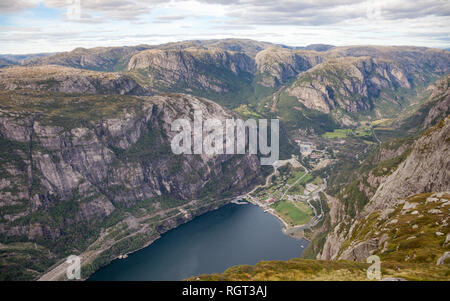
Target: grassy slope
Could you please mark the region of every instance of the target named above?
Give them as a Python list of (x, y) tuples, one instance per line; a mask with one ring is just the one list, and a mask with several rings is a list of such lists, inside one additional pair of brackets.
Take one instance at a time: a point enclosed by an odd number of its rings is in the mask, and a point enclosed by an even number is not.
[[(192, 277), (186, 280), (217, 281), (368, 281), (366, 271), (370, 265), (365, 263), (348, 261), (328, 261), (301, 259), (292, 259), (287, 261), (262, 261), (253, 266), (246, 265), (231, 267), (221, 274), (201, 275), (197, 277)], [(400, 277), (409, 280), (448, 280), (450, 271), (449, 265), (439, 267), (425, 264), (389, 263), (381, 263), (381, 273), (383, 278)]]

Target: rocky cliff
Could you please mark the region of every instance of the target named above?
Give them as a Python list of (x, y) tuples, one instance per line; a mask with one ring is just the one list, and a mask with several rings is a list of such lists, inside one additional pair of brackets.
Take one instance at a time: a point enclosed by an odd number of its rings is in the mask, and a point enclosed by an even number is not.
[(327, 113), (342, 110), (345, 116), (335, 119), (343, 125), (349, 125), (356, 117), (351, 114), (359, 112), (367, 112), (377, 117), (395, 114), (408, 104), (412, 95), (437, 78), (450, 70), (450, 56), (448, 51), (421, 47), (390, 47), (368, 46), (335, 47), (327, 45), (314, 45), (301, 49), (250, 40), (228, 39), (224, 40), (189, 41), (150, 46), (146, 45), (131, 47), (112, 47), (85, 49), (79, 48), (72, 51), (34, 59), (26, 64), (37, 65), (53, 64), (91, 70), (123, 72), (135, 79), (139, 85), (154, 92), (181, 92), (206, 97), (232, 108), (238, 107), (243, 103), (250, 103), (254, 106), (264, 105), (268, 98), (284, 94), (297, 99), (298, 103), (317, 111)]
[(237, 77), (241, 76), (246, 77), (254, 72), (255, 66), (253, 61), (250, 57), (243, 53), (222, 50), (218, 48), (213, 49), (193, 48), (188, 48), (180, 50), (171, 50), (153, 49), (141, 52), (133, 56), (130, 60), (127, 67), (127, 71), (136, 71), (138, 79), (150, 86), (160, 90), (171, 90), (175, 89), (189, 91), (196, 90), (206, 90), (213, 91), (217, 93), (226, 93), (233, 89), (229, 77)]
[[(42, 254), (31, 267), (26, 260), (17, 266), (10, 252), (1, 265), (18, 272), (23, 277), (35, 277), (68, 252), (82, 252), (112, 227), (127, 220), (127, 235), (147, 234), (134, 248), (140, 247), (149, 241), (155, 234), (162, 221), (174, 214), (171, 210), (181, 206), (186, 214), (192, 209), (200, 208), (221, 199), (242, 193), (262, 179), (259, 160), (255, 156), (239, 155), (193, 155), (179, 156), (172, 154), (170, 147), (171, 138), (177, 133), (170, 131), (172, 121), (178, 118), (192, 119), (192, 110), (203, 110), (203, 118), (216, 118), (222, 120), (235, 116), (231, 112), (210, 101), (186, 95), (176, 94), (145, 97), (83, 95), (25, 91), (2, 91), (0, 95), (0, 139), (1, 143), (0, 176), (0, 236), (3, 247), (8, 250), (19, 243), (33, 242)], [(141, 224), (150, 227), (145, 231), (130, 231)], [(169, 229), (178, 223), (174, 220), (172, 226), (166, 225)], [(191, 204), (191, 200), (198, 200), (197, 205)]]
[[(367, 231), (371, 228), (369, 220), (373, 221), (375, 213), (383, 217), (378, 220), (384, 220), (394, 212), (401, 205), (405, 204), (404, 199), (413, 195), (436, 192), (445, 192), (450, 190), (450, 176), (448, 171), (450, 167), (449, 143), (450, 139), (450, 117), (447, 117), (426, 131), (408, 147), (401, 149), (397, 147), (397, 152), (394, 152), (364, 176), (353, 190), (348, 190), (351, 186), (344, 187), (339, 194), (341, 201), (332, 203), (337, 208), (343, 208), (346, 213), (336, 224), (332, 225), (332, 230), (328, 235), (324, 243), (322, 252), (316, 257), (322, 259), (339, 259), (364, 260), (388, 240), (388, 236), (382, 234), (383, 231), (375, 231), (370, 235), (361, 238), (361, 233), (368, 233), (360, 229), (364, 223)], [(349, 216), (349, 202), (355, 202), (355, 197), (363, 193), (365, 201), (353, 210), (353, 214)], [(420, 216), (434, 209), (426, 207), (422, 212), (413, 213)], [(447, 234), (449, 229), (445, 228), (442, 233)], [(391, 221), (393, 225), (397, 221)], [(442, 202), (446, 201), (445, 196)]]
[(299, 102), (305, 105), (306, 107), (328, 113), (337, 108), (340, 108), (347, 112), (356, 112), (366, 110), (370, 110), (374, 108), (373, 100), (379, 96), (382, 89), (411, 88), (411, 84), (408, 79), (406, 72), (396, 64), (392, 62), (365, 57), (359, 58), (345, 58), (333, 59), (313, 68), (302, 74), (298, 78), (287, 90), (288, 94), (297, 98)]
[(317, 52), (313, 51), (296, 51), (288, 49), (272, 47), (259, 52), (255, 57), (258, 73), (260, 73), (261, 77), (260, 81), (262, 85), (275, 88), (283, 84), (289, 79), (296, 76), (300, 73), (307, 70), (325, 60), (324, 56)]

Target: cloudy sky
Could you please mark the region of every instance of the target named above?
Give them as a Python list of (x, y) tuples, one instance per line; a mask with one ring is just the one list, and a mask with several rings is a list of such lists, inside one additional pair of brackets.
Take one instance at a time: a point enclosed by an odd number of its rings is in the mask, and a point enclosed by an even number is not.
[(88, 0), (0, 0), (0, 53), (29, 53), (67, 51), (77, 47), (113, 46), (145, 44), (156, 44), (183, 40), (223, 38), (247, 38), (296, 46), (303, 46), (315, 43), (342, 45), (369, 44), (386, 45), (411, 45), (450, 48), (450, 0), (374, 0), (370, 1), (362, 0), (222, 0)]

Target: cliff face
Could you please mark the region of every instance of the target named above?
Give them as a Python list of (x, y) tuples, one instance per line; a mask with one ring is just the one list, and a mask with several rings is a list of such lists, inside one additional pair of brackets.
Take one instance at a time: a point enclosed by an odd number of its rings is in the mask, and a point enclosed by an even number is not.
[(259, 52), (258, 53), (255, 58), (257, 69), (261, 76), (260, 82), (262, 85), (275, 88), (284, 83), (289, 79), (296, 76), (300, 73), (307, 70), (325, 60), (325, 56), (315, 51), (294, 51), (289, 49), (277, 48), (270, 48)]
[[(179, 118), (192, 119), (192, 110), (203, 110), (203, 118), (215, 118), (222, 120), (233, 117), (232, 113), (212, 102), (186, 95), (175, 94), (141, 98), (124, 96), (76, 96), (54, 93), (50, 96), (44, 92), (1, 92), (0, 133), (1, 146), (0, 173), (0, 206), (2, 214), (0, 222), (0, 233), (3, 242), (35, 242), (42, 248), (48, 248), (52, 262), (67, 252), (82, 251), (102, 231), (127, 219), (130, 225), (139, 225), (136, 219), (160, 214), (162, 221), (172, 208), (186, 204), (195, 199), (200, 200), (197, 205), (190, 205), (195, 209), (221, 198), (238, 195), (261, 180), (260, 164), (256, 156), (238, 155), (194, 155), (178, 156), (171, 153), (170, 142), (175, 133), (170, 130), (172, 120)], [(149, 235), (155, 231), (149, 228)]]
[(98, 72), (53, 65), (42, 65), (44, 66), (26, 67), (16, 67), (0, 69), (0, 89), (5, 90), (28, 89), (42, 91), (72, 93), (95, 94), (121, 94), (144, 95), (149, 95), (150, 93), (139, 85), (132, 78), (116, 73)]
[(288, 94), (297, 98), (299, 102), (309, 108), (318, 110), (325, 113), (329, 113), (336, 108), (340, 108), (347, 112), (356, 112), (364, 110), (370, 110), (374, 108), (373, 100), (379, 96), (382, 89), (412, 88), (405, 71), (395, 63), (366, 57), (361, 58), (344, 58), (330, 60), (307, 71), (299, 76), (297, 80), (286, 90)]
[(211, 90), (217, 93), (222, 93), (229, 92), (230, 88), (230, 83), (226, 78), (232, 76), (237, 77), (246, 74), (253, 74), (255, 67), (254, 62), (250, 57), (243, 53), (226, 51), (219, 49), (186, 48), (181, 50), (170, 50), (154, 49), (141, 52), (133, 56), (130, 60), (127, 67), (127, 71), (138, 71), (137, 77), (146, 82), (148, 85), (157, 89), (198, 89)]
[(450, 115), (450, 76), (440, 81), (434, 86), (432, 88), (432, 93), (430, 97), (430, 101), (431, 107), (426, 113), (424, 121), (422, 125), (421, 124), (421, 129), (425, 129), (434, 124), (437, 120), (441, 120), (446, 116)]
[[(449, 150), (450, 142), (450, 117), (448, 117), (429, 129), (413, 143), (409, 151), (403, 153), (404, 159), (398, 160), (387, 159), (383, 162), (400, 162), (392, 169), (385, 163), (380, 165), (384, 170), (384, 174), (377, 174), (376, 170), (381, 168), (375, 168), (365, 180), (367, 186), (373, 183), (372, 192), (366, 193), (371, 199), (352, 217), (346, 215), (334, 225), (332, 231), (328, 234), (321, 253), (316, 257), (320, 259), (340, 259), (363, 260), (384, 245), (390, 236), (386, 232), (385, 236), (381, 231), (372, 231), (371, 235), (360, 236), (360, 233), (365, 233), (373, 226), (370, 222), (375, 215), (383, 222), (399, 207), (407, 209), (404, 199), (413, 195), (436, 192), (445, 192), (450, 190), (450, 175), (448, 171), (450, 167), (450, 154)], [(439, 208), (434, 207), (415, 212), (420, 217), (426, 214), (438, 214), (442, 211), (428, 211)], [(435, 231), (442, 231), (443, 235), (449, 232), (446, 222), (444, 218), (444, 229), (439, 229)], [(346, 205), (342, 202), (334, 202), (333, 206), (343, 209)], [(427, 221), (423, 222), (423, 227), (434, 227)], [(394, 225), (398, 219), (391, 218), (390, 222)], [(369, 176), (378, 176), (374, 183)], [(415, 208), (419, 209), (419, 205), (412, 205), (410, 209)], [(426, 243), (420, 246), (426, 249)], [(449, 200), (444, 197), (442, 202)], [(364, 184), (359, 189), (364, 189)], [(345, 188), (341, 195), (345, 193)]]
[(449, 149), (450, 143), (450, 118), (447, 118), (429, 130), (419, 139), (413, 144), (411, 152), (406, 159), (379, 187), (369, 203), (365, 208), (363, 214), (376, 210), (383, 209), (391, 206), (399, 198), (414, 194), (437, 191), (447, 191), (450, 187), (450, 159), (449, 161), (450, 153)]

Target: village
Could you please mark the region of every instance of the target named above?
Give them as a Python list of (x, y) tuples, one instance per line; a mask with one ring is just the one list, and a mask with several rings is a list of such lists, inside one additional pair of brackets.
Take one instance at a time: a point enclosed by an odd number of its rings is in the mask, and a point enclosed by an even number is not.
[(322, 207), (319, 193), (326, 189), (326, 180), (319, 177), (312, 176), (309, 170), (301, 164), (296, 156), (292, 156), (290, 160), (278, 160), (274, 166), (274, 172), (268, 177), (265, 185), (257, 187), (245, 197), (247, 200), (263, 208), (264, 212), (272, 214), (279, 218), (284, 225), (283, 230), (286, 234), (294, 234), (314, 225), (323, 217)]

